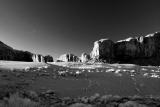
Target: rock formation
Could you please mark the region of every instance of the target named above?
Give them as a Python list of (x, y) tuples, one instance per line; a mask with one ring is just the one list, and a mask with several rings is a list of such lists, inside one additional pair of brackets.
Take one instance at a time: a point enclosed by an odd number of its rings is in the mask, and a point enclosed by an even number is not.
[(44, 56), (43, 56), (39, 54), (33, 54), (32, 57), (32, 61), (35, 62), (45, 62)]
[(90, 60), (90, 55), (86, 53), (82, 53), (80, 58), (81, 62), (86, 62)]
[(91, 57), (92, 59), (103, 60), (108, 60), (108, 61), (112, 59), (114, 56), (113, 52), (114, 50), (113, 46), (114, 48), (114, 42), (108, 39), (102, 39), (100, 40), (99, 40), (95, 42), (94, 41), (94, 46), (92, 52), (91, 53)]
[(145, 65), (160, 65), (160, 32), (155, 32), (157, 33), (150, 34), (146, 36), (142, 36), (133, 38), (131, 37), (124, 40), (119, 40), (121, 41), (114, 42), (108, 39), (102, 39), (98, 41), (94, 42), (94, 46), (92, 51), (91, 54), (91, 58), (95, 60), (95, 59), (101, 61), (112, 63), (112, 62), (115, 63), (119, 62), (120, 63), (131, 63)]
[[(0, 60), (5, 60), (16, 61), (20, 61), (35, 62), (46, 62), (44, 57), (45, 56), (43, 56), (39, 54), (35, 54), (27, 51), (18, 50), (14, 49), (11, 47), (7, 45), (0, 41)], [(46, 60), (48, 61), (49, 59), (48, 57)]]
[(80, 61), (79, 57), (74, 55), (75, 54), (67, 53), (69, 54), (64, 54), (59, 57), (57, 61), (62, 62), (79, 62)]

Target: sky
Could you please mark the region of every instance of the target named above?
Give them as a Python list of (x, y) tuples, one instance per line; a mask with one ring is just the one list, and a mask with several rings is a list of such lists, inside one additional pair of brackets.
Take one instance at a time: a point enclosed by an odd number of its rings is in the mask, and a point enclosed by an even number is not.
[(0, 0), (0, 41), (1, 41), (16, 49), (29, 51), (34, 53), (38, 53), (44, 55), (50, 54), (55, 58), (63, 54), (68, 53), (72, 53), (78, 56), (80, 56), (82, 52), (90, 53), (93, 47), (94, 41), (104, 38), (108, 38), (115, 41), (129, 37), (140, 36), (144, 36), (150, 33), (153, 33), (160, 30), (160, 4), (158, 0)]

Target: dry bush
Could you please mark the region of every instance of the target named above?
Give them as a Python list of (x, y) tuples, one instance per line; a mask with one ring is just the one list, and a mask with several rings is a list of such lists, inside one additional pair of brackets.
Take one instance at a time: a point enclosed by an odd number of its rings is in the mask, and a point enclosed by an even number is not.
[(127, 101), (129, 102), (119, 104), (119, 107), (148, 107), (146, 105), (140, 104), (134, 101)]
[(5, 98), (3, 103), (1, 103), (1, 107), (40, 107), (40, 105), (38, 103), (34, 102), (27, 98), (22, 98), (18, 95), (20, 94), (18, 94), (17, 93), (12, 95), (8, 98)]

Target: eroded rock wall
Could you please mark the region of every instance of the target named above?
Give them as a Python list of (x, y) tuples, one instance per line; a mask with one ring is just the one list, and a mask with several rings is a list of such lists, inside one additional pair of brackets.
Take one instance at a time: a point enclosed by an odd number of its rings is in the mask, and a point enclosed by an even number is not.
[(58, 59), (58, 61), (63, 62), (79, 62), (80, 61), (79, 57), (74, 55), (75, 54), (68, 53), (66, 54), (61, 55)]
[(19, 61), (34, 62), (45, 62), (44, 58), (43, 56), (39, 54), (35, 54), (27, 51), (18, 50), (14, 49), (11, 47), (7, 45), (0, 41), (0, 60), (6, 60), (15, 61)]
[(108, 39), (102, 39), (95, 42), (94, 41), (94, 46), (92, 51), (91, 53), (91, 57), (92, 59), (96, 59), (101, 60), (105, 62), (111, 62), (118, 63), (116, 62), (123, 63), (136, 63), (134, 64), (141, 62), (142, 66), (143, 64), (143, 62), (149, 65), (153, 65), (152, 61), (153, 63), (154, 61), (154, 65), (160, 65), (160, 34), (159, 32), (155, 32), (157, 33), (150, 34), (146, 36), (142, 36), (133, 38), (131, 37), (124, 40), (119, 40), (121, 41), (114, 42)]
[(39, 54), (33, 54), (32, 57), (32, 61), (35, 62), (45, 62), (44, 56), (43, 56)]
[(81, 62), (86, 62), (90, 60), (90, 55), (86, 53), (82, 53), (80, 58)]

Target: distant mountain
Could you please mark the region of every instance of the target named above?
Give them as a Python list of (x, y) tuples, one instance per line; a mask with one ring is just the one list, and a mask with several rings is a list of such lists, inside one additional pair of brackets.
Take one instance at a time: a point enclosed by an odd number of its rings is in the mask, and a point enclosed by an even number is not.
[(92, 52), (91, 51), (91, 56), (92, 60), (105, 62), (110, 63), (130, 63), (142, 65), (160, 65), (160, 32), (155, 32), (157, 33), (150, 34), (146, 36), (142, 36), (133, 38), (132, 37), (122, 40), (116, 41), (118, 42), (113, 42), (112, 40), (108, 39), (102, 39), (94, 42), (94, 46)]
[(53, 61), (53, 58), (50, 56), (43, 56), (39, 54), (35, 54), (27, 51), (18, 50), (14, 49), (11, 47), (7, 45), (0, 41), (0, 60), (5, 60), (16, 61), (20, 61), (35, 62), (49, 62)]

